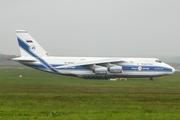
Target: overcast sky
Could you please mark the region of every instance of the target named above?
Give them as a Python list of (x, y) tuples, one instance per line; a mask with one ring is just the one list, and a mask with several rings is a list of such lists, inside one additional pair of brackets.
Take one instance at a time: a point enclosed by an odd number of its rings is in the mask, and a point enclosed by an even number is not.
[(69, 56), (135, 56), (139, 57), (144, 56), (180, 56), (180, 0), (0, 0), (0, 53), (7, 54), (20, 55), (15, 33), (15, 29), (24, 29), (28, 31), (50, 55)]

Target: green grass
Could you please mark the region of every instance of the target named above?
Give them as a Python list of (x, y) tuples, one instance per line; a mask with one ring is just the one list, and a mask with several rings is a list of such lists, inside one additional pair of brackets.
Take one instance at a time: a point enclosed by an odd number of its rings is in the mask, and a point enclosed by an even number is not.
[[(0, 69), (0, 119), (5, 120), (32, 120), (36, 119), (41, 120), (51, 120), (49, 119), (57, 120), (61, 119), (70, 120), (74, 119), (81, 120), (107, 120), (111, 119), (128, 120), (136, 119), (139, 120), (143, 119), (150, 120), (178, 120), (180, 117), (180, 73), (173, 74), (175, 75), (156, 78), (154, 78), (154, 81), (149, 81), (148, 78), (140, 79), (128, 79), (128, 81), (120, 81), (98, 80), (87, 80), (74, 77), (70, 77), (50, 74), (35, 70), (31, 69)], [(19, 75), (23, 75), (20, 79)]]

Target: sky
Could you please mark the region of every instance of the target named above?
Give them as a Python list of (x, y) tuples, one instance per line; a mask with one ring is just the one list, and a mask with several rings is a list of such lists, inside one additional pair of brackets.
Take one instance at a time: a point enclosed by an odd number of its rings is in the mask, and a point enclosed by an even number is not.
[(33, 37), (50, 55), (61, 56), (94, 56), (128, 57), (132, 56), (134, 57), (149, 56), (147, 57), (156, 56), (180, 56), (180, 0), (0, 0), (0, 53), (14, 55), (20, 55), (15, 32), (16, 29), (26, 29)]

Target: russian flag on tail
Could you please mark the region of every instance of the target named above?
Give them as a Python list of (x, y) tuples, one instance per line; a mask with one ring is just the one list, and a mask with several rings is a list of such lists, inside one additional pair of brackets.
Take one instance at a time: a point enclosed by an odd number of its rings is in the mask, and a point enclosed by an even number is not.
[(33, 43), (33, 41), (31, 40), (26, 40), (27, 43)]

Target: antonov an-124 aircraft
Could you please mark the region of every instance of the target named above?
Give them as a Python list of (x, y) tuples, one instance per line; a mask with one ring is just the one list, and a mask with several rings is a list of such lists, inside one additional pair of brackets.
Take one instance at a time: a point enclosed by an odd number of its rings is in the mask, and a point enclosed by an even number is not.
[(156, 58), (129, 58), (119, 57), (121, 58), (115, 57), (58, 57), (50, 56), (35, 40), (26, 30), (16, 30), (17, 38), (20, 50), (21, 56), (16, 58), (11, 59), (24, 65), (40, 70), (44, 71), (61, 75), (66, 75), (75, 76), (79, 77), (92, 79), (93, 78), (101, 79), (104, 78), (104, 79), (109, 78), (139, 78), (143, 77), (148, 78), (153, 81), (153, 77), (155, 77), (174, 74), (175, 70), (175, 69), (169, 65), (163, 62)]

